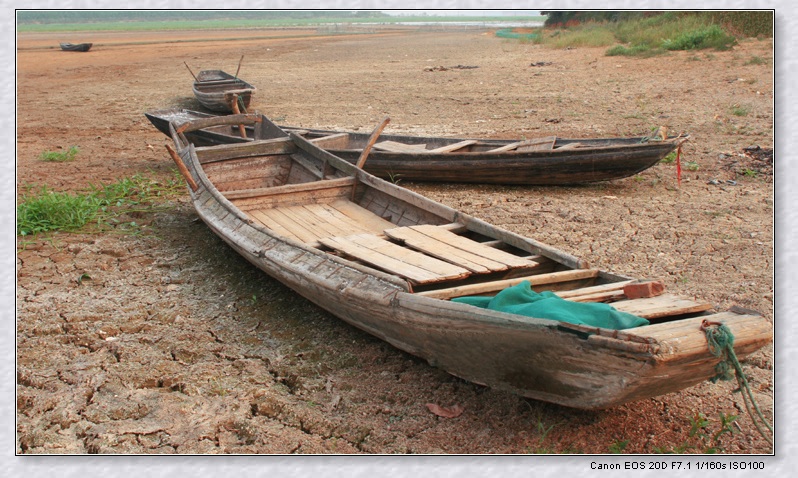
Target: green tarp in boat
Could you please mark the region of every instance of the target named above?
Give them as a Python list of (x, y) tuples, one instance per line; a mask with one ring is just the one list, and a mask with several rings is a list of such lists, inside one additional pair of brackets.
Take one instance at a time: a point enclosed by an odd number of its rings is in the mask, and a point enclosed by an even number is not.
[(483, 308), (536, 318), (550, 319), (565, 322), (618, 330), (648, 325), (649, 321), (635, 315), (620, 311), (605, 303), (580, 303), (566, 300), (549, 291), (538, 293), (533, 290), (529, 281), (523, 281), (517, 285), (505, 289), (494, 296), (474, 296), (455, 298), (451, 301), (469, 304)]

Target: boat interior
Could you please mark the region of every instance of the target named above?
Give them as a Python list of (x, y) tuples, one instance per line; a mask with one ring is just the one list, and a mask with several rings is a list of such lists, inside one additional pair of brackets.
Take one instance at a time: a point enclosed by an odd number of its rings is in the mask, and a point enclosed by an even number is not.
[[(386, 135), (373, 145), (374, 150), (391, 153), (414, 154), (469, 153), (490, 153), (523, 152), (578, 149), (587, 147), (614, 146), (621, 144), (639, 144), (639, 139), (619, 140), (568, 140), (552, 136), (515, 141), (501, 140), (485, 140), (414, 136)], [(293, 132), (324, 149), (333, 150), (361, 150), (367, 143), (370, 135), (363, 133), (339, 132), (288, 127), (283, 127), (284, 130)], [(247, 141), (256, 141), (272, 137), (270, 131), (265, 131), (257, 126), (240, 128), (237, 126), (226, 125), (213, 128), (216, 132), (224, 135), (242, 138)]]
[(223, 195), (253, 221), (284, 237), (404, 279), (409, 290), (417, 294), (445, 300), (470, 295), (491, 295), (527, 279), (536, 291), (549, 290), (568, 300), (582, 302), (610, 302), (616, 309), (643, 317), (654, 323), (704, 315), (713, 308), (710, 304), (665, 293), (649, 296), (629, 298), (627, 286), (637, 281), (561, 260), (557, 251), (537, 247), (534, 242), (521, 241), (500, 230), (458, 221), (448, 208), (430, 205), (407, 191), (384, 182), (366, 182), (356, 174), (332, 166), (325, 157), (305, 153), (288, 137), (276, 139), (209, 147), (196, 147), (195, 151), (205, 173)]

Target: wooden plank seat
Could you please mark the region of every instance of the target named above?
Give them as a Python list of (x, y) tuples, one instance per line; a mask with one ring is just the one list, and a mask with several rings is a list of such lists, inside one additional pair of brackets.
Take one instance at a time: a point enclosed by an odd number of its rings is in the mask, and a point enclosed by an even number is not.
[(441, 153), (452, 152), (477, 143), (477, 140), (465, 140), (459, 142), (444, 146), (433, 149), (428, 151), (430, 153)]
[(383, 151), (401, 153), (420, 153), (429, 154), (453, 152), (471, 145), (477, 143), (477, 140), (473, 140), (465, 140), (436, 148), (432, 149), (426, 149), (426, 144), (407, 144), (399, 142), (387, 140), (375, 144), (373, 148)]
[(385, 235), (395, 240), (403, 242), (406, 246), (420, 251), (428, 255), (456, 264), (475, 273), (485, 273), (502, 271), (512, 268), (531, 268), (537, 266), (537, 262), (511, 254), (456, 234), (448, 229), (433, 225), (418, 225), (388, 229), (384, 231)]
[(378, 268), (405, 278), (415, 284), (425, 284), (463, 278), (469, 275), (471, 271), (445, 261), (434, 258), (394, 243), (373, 234), (359, 234), (343, 237), (330, 237), (320, 239), (321, 244), (350, 256)]
[(394, 141), (386, 140), (374, 144), (372, 148), (388, 152), (407, 153), (411, 153), (426, 152), (426, 144), (407, 144)]
[(345, 147), (348, 141), (349, 133), (343, 132), (318, 137), (309, 139), (309, 142), (313, 143), (320, 147), (324, 148), (341, 147)]
[(538, 274), (528, 276), (451, 287), (449, 288), (418, 292), (418, 295), (447, 300), (453, 298), (474, 295), (481, 295), (494, 294), (506, 288), (514, 286), (524, 281), (529, 281), (533, 287), (533, 289), (537, 289), (541, 286), (550, 286), (555, 284), (575, 281), (595, 279), (599, 274), (598, 269), (578, 269)]
[(556, 136), (551, 136), (531, 141), (527, 144), (521, 145), (515, 150), (525, 152), (529, 151), (550, 150), (554, 149), (554, 145), (556, 141)]
[(583, 143), (576, 142), (575, 143), (571, 143), (555, 148), (557, 150), (563, 150), (578, 149), (584, 147)]
[(313, 181), (269, 187), (237, 190), (224, 192), (228, 200), (273, 196), (303, 192), (316, 191), (326, 189), (332, 189), (344, 187), (354, 187), (356, 180), (353, 176), (341, 178)]
[(672, 294), (664, 294), (655, 297), (616, 301), (611, 304), (616, 309), (649, 319), (655, 319), (672, 316), (703, 312), (710, 310), (714, 307), (711, 304), (703, 302), (697, 302), (693, 300), (679, 297)]
[(223, 79), (202, 80), (196, 83), (200, 87), (204, 86), (227, 85), (236, 85), (240, 84), (242, 85), (246, 83), (241, 79), (229, 78), (221, 78)]
[(624, 289), (625, 286), (634, 282), (634, 280), (628, 280), (624, 281), (616, 282), (594, 286), (584, 287), (576, 289), (564, 291), (558, 291), (554, 293), (564, 299), (576, 302), (609, 302), (625, 298)]
[(548, 150), (553, 149), (554, 144), (556, 141), (556, 137), (552, 136), (543, 138), (519, 141), (508, 144), (486, 151), (492, 153), (505, 152), (513, 150), (523, 151), (542, 150)]

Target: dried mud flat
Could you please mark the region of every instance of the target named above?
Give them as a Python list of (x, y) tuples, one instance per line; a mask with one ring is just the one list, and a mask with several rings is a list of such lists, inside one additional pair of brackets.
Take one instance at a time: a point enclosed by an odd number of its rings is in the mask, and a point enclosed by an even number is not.
[[(60, 52), (56, 35), (18, 35), (17, 188), (41, 184), (63, 192), (142, 173), (163, 180), (173, 177), (173, 165), (163, 146), (168, 141), (142, 116), (145, 110), (175, 106), (195, 108), (185, 62), (194, 70), (219, 68), (234, 72), (242, 55), (241, 76), (259, 88), (252, 107), (285, 124), (370, 131), (385, 115), (393, 119), (388, 132), (504, 137), (556, 135), (574, 137), (640, 135), (659, 125), (692, 135), (683, 150), (683, 180), (677, 185), (675, 164), (660, 164), (632, 178), (583, 187), (553, 188), (401, 183), (407, 187), (503, 227), (553, 245), (605, 269), (634, 276), (661, 279), (674, 292), (708, 299), (723, 311), (737, 304), (774, 318), (774, 206), (773, 169), (773, 40), (746, 40), (729, 52), (678, 52), (649, 60), (606, 57), (603, 49), (582, 48), (559, 50), (497, 38), (483, 31), (400, 32), (322, 37), (295, 30), (134, 34), (89, 34), (78, 40), (96, 43), (89, 53)], [(157, 212), (132, 216), (144, 234), (63, 234), (17, 240), (16, 447), (17, 454), (291, 454), (401, 454), (650, 453), (680, 450), (699, 454), (707, 443), (690, 436), (691, 420), (699, 413), (709, 418), (708, 435), (719, 429), (719, 413), (740, 416), (718, 443), (730, 454), (769, 454), (773, 449), (756, 431), (732, 382), (707, 382), (687, 390), (602, 411), (579, 411), (522, 398), (461, 381), (328, 315), (247, 264), (199, 222), (185, 194)], [(756, 399), (770, 421), (774, 414), (774, 351), (770, 345), (743, 363)], [(81, 150), (74, 163), (42, 163), (39, 153), (72, 147)], [(442, 418), (428, 411), (427, 404), (464, 408), (458, 418)]]

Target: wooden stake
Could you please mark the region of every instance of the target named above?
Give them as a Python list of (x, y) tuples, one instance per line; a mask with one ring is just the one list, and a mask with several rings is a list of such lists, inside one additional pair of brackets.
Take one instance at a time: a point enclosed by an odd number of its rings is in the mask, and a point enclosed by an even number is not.
[(357, 167), (362, 169), (374, 144), (375, 144), (380, 134), (390, 121), (390, 117), (386, 117), (381, 124), (376, 127), (372, 133), (357, 162)]
[(242, 62), (244, 56), (242, 55), (239, 61), (237, 70), (236, 71), (235, 78), (238, 78), (238, 74), (240, 70), (241, 66), (241, 62)]
[(185, 165), (182, 160), (177, 153), (171, 146), (167, 144), (165, 146), (169, 153), (172, 158), (176, 164), (178, 169), (185, 179), (193, 191), (197, 191), (198, 187), (196, 183)]
[[(232, 98), (232, 112), (235, 114), (240, 114), (240, 110), (238, 105), (238, 101), (239, 95), (234, 94)], [(247, 138), (246, 133), (245, 127), (243, 124), (239, 124), (238, 126), (241, 138)]]
[[(360, 155), (356, 165), (357, 169), (362, 169), (374, 144), (375, 144), (380, 134), (390, 121), (390, 117), (386, 117), (374, 130), (371, 134), (367, 143)], [(354, 202), (357, 187), (356, 183), (352, 188), (351, 198)]]
[(195, 81), (199, 81), (198, 80), (196, 76), (187, 64), (185, 61), (184, 64), (187, 68), (191, 74)]

